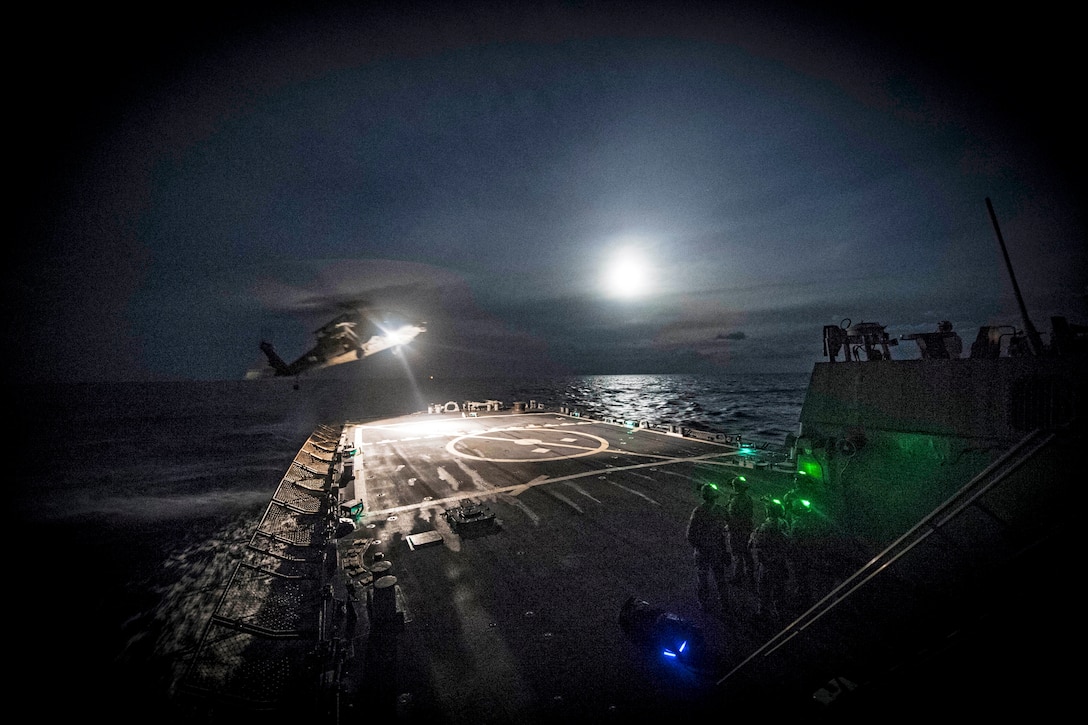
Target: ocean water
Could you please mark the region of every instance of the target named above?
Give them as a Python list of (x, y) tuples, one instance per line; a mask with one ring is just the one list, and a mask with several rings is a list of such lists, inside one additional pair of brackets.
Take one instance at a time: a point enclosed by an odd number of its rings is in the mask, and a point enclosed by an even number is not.
[(285, 380), (8, 387), (9, 405), (19, 423), (10, 464), (15, 473), (7, 504), (15, 519), (8, 544), (14, 619), (25, 633), (17, 651), (21, 663), (14, 689), (59, 715), (98, 714), (124, 718), (165, 707), (168, 691), (208, 619), (208, 592), (223, 583), (296, 453), (317, 424), (380, 418), (425, 410), (429, 404), (471, 400), (532, 401), (554, 407), (565, 405), (589, 417), (611, 416), (716, 430), (775, 445), (796, 429), (809, 374), (769, 375), (654, 375), (584, 376), (537, 380), (356, 381), (304, 378), (297, 388)]

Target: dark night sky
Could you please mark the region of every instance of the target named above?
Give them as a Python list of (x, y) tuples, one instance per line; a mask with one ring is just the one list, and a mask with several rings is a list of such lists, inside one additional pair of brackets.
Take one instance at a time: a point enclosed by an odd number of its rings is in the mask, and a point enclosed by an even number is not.
[[(788, 4), (616, 3), (311, 4), (304, 12), (252, 8), (227, 2), (206, 10), (191, 4), (140, 13), (44, 10), (14, 31), (24, 44), (13, 70), (15, 240), (5, 275), (12, 380), (236, 380), (259, 359), (256, 342), (267, 335), (288, 358), (307, 347), (332, 298), (364, 297), (377, 307), (430, 325), (405, 356), (419, 375), (808, 370), (821, 357), (820, 327), (848, 318), (882, 322), (893, 335), (934, 329), (938, 320), (951, 319), (969, 343), (978, 324), (1022, 324), (984, 202), (991, 197), (1033, 320), (1045, 332), (1052, 313), (1088, 324), (1078, 64), (1073, 18), (1003, 16), (998, 9), (952, 20), (936, 5), (884, 6), (878, 16), (803, 12)], [(642, 260), (647, 276), (636, 297), (615, 297), (602, 283), (619, 251)]]

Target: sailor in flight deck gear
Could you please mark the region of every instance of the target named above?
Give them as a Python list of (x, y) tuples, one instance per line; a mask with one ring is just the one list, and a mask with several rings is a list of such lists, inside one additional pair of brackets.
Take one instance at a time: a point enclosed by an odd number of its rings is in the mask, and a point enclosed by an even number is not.
[(728, 535), (727, 540), (732, 562), (731, 580), (749, 585), (754, 584), (755, 567), (748, 544), (754, 527), (753, 516), (754, 510), (753, 501), (748, 491), (748, 484), (744, 476), (736, 476), (732, 482), (733, 492), (730, 496), (726, 507), (727, 513)]
[(829, 592), (834, 584), (834, 576), (839, 557), (828, 519), (819, 507), (820, 493), (812, 481), (798, 476), (796, 487), (786, 494), (786, 513), (789, 524), (791, 551), (790, 559), (793, 566), (793, 575), (800, 603), (807, 606), (813, 604)]
[(697, 576), (697, 595), (705, 611), (714, 611), (711, 601), (711, 578), (713, 577), (722, 611), (726, 610), (728, 595), (726, 572), (729, 562), (725, 508), (721, 503), (719, 490), (713, 484), (706, 484), (701, 488), (702, 502), (692, 511), (687, 530), (687, 541), (692, 547)]
[(752, 533), (750, 539), (750, 547), (756, 568), (756, 585), (758, 604), (757, 616), (771, 620), (778, 620), (782, 615), (782, 606), (785, 602), (787, 581), (789, 577), (789, 526), (785, 517), (785, 507), (776, 499), (765, 499), (766, 518)]

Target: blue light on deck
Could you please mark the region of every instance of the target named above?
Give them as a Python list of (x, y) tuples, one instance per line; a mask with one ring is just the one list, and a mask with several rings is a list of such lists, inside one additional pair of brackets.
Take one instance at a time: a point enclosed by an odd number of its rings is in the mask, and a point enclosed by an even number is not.
[(673, 650), (667, 648), (663, 650), (663, 656), (672, 659), (678, 658), (679, 654), (683, 654), (686, 649), (688, 645), (688, 641), (683, 641), (677, 649), (677, 652), (671, 651)]
[(626, 635), (636, 643), (647, 646), (645, 654), (651, 656), (655, 655), (686, 669), (696, 665), (703, 647), (702, 631), (692, 623), (671, 612), (652, 606), (647, 602), (632, 595), (625, 603), (620, 613), (619, 622)]

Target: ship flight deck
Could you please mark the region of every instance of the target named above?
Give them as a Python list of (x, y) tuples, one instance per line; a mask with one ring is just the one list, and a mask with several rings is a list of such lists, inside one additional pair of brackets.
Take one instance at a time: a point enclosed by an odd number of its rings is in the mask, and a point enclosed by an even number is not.
[[(441, 413), (344, 426), (344, 439), (355, 455), (341, 498), (363, 503), (356, 530), (338, 541), (348, 576), (349, 596), (364, 602), (354, 636), (362, 655), (344, 670), (342, 709), (359, 711), (385, 707), (427, 721), (479, 723), (601, 719), (651, 713), (696, 715), (707, 706), (716, 676), (759, 644), (747, 623), (755, 609), (754, 594), (738, 584), (725, 611), (702, 612), (695, 594), (693, 558), (685, 537), (687, 522), (704, 482), (725, 486), (738, 474), (751, 479), (754, 498), (765, 492), (783, 493), (791, 478), (756, 465), (735, 446), (549, 412)], [(655, 641), (621, 625), (621, 611), (633, 601), (698, 628), (704, 644), (698, 658), (680, 661)]]

